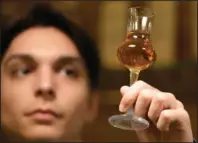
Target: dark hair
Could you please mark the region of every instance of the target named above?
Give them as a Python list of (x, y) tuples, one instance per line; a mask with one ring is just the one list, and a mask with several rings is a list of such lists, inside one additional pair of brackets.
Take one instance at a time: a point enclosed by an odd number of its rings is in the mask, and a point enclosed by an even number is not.
[(76, 24), (73, 22), (69, 20), (63, 15), (59, 12), (52, 8), (52, 7), (40, 4), (36, 4), (33, 8), (25, 17), (18, 20), (8, 27), (6, 28), (2, 28), (1, 41), (1, 59), (2, 59), (10, 45), (13, 39), (18, 35), (24, 31), (30, 28), (37, 26), (41, 26), (45, 27), (52, 26), (60, 30), (64, 33), (75, 43), (78, 50), (83, 59), (84, 59), (90, 81), (90, 85), (92, 89), (97, 88), (99, 80), (99, 76), (100, 64), (99, 55), (95, 41), (82, 29)]

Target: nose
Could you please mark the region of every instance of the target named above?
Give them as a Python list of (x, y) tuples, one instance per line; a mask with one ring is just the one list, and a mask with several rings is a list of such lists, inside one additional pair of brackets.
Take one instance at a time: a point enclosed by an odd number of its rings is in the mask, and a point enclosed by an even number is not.
[(38, 97), (42, 97), (46, 99), (51, 100), (55, 98), (55, 93), (53, 83), (53, 74), (50, 69), (51, 68), (46, 67), (42, 67), (44, 68), (41, 68), (38, 72), (36, 83), (35, 83), (37, 88), (36, 89), (36, 94), (34, 94)]
[(38, 89), (40, 90), (37, 90), (36, 95), (37, 97), (41, 97), (45, 100), (50, 100), (50, 101), (55, 99), (55, 94), (53, 90), (51, 89), (44, 89), (46, 90), (42, 89)]

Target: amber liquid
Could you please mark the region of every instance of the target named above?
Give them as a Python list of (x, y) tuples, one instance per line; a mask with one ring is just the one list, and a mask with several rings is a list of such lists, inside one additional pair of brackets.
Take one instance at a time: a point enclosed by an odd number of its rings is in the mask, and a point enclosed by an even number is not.
[(156, 54), (152, 46), (149, 33), (137, 32), (131, 32), (127, 34), (126, 39), (122, 45), (118, 48), (117, 52), (117, 56), (119, 60), (126, 68), (131, 69), (140, 70), (138, 71), (143, 70), (147, 68), (153, 64), (154, 61), (155, 63), (156, 58)]

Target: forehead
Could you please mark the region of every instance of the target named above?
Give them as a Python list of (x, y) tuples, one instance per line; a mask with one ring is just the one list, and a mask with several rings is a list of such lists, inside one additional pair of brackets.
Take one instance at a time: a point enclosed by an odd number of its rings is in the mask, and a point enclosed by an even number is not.
[(67, 56), (80, 57), (80, 56), (77, 49), (75, 45), (69, 37), (59, 30), (53, 27), (35, 27), (27, 30), (22, 33), (19, 34), (12, 42), (9, 48), (5, 57), (14, 54), (27, 54), (39, 59), (40, 60), (52, 60), (60, 56)]

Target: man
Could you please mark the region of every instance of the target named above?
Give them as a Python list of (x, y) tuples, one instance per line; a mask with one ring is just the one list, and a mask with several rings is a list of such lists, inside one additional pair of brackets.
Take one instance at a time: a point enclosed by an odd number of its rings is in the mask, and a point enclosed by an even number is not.
[[(2, 35), (3, 39), (1, 47), (2, 52), (1, 61), (1, 116), (2, 136), (6, 142), (13, 142), (18, 141), (23, 142), (36, 141), (40, 142), (59, 141), (81, 141), (81, 131), (83, 126), (87, 123), (91, 123), (97, 115), (98, 103), (99, 96), (97, 91), (99, 71), (99, 60), (97, 51), (94, 43), (86, 33), (73, 23), (57, 12), (47, 7), (37, 6), (25, 18), (18, 21), (4, 31)], [(142, 81), (138, 81), (131, 87), (125, 86), (121, 87), (121, 93), (123, 97), (120, 103), (119, 109), (122, 113), (128, 110), (131, 106), (135, 105), (134, 112), (138, 115), (149, 119), (152, 123), (149, 129), (136, 132), (140, 141), (156, 141), (156, 132), (170, 132), (170, 124), (176, 123), (174, 127), (175, 133), (169, 136), (170, 141), (189, 142), (193, 142), (193, 136), (189, 116), (181, 102), (177, 100), (173, 94), (163, 92)]]

